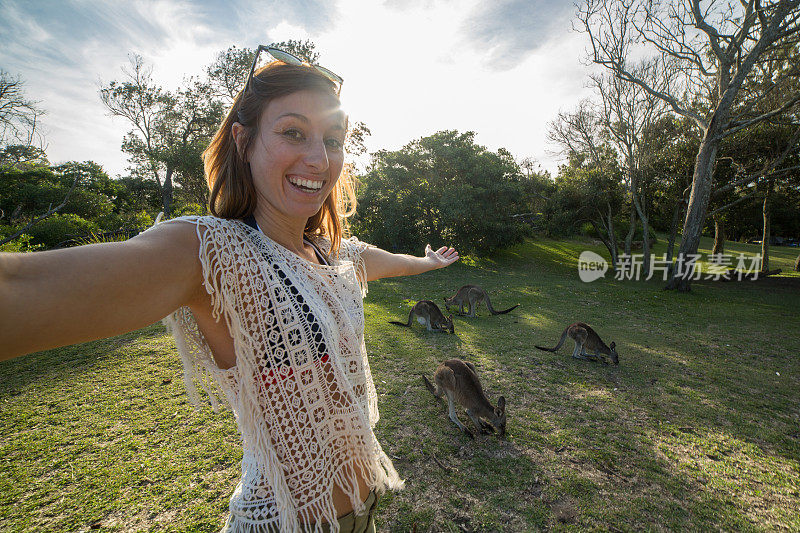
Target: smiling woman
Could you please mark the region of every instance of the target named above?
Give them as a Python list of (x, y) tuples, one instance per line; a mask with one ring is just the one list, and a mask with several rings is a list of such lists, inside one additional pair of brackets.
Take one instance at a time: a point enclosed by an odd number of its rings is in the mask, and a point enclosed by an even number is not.
[(225, 531), (374, 531), (373, 509), (384, 490), (402, 487), (402, 481), (371, 430), (378, 419), (377, 399), (364, 344), (363, 300), (369, 279), (415, 274), (447, 266), (459, 258), (454, 248), (426, 249), (424, 258), (390, 253), (346, 236), (346, 218), (355, 204), (342, 150), (348, 122), (337, 100), (340, 87), (327, 70), (299, 62), (293, 65), (278, 60), (252, 74), (204, 155), (211, 199), (209, 216), (179, 218), (162, 223), (127, 242), (103, 244), (42, 253), (0, 255), (0, 343), (3, 359), (33, 351), (114, 335), (141, 327), (162, 318), (174, 335), (185, 369), (189, 394), (197, 401), (196, 383), (211, 394), (213, 385), (222, 390), (236, 417), (244, 449), (241, 480), (232, 495)]

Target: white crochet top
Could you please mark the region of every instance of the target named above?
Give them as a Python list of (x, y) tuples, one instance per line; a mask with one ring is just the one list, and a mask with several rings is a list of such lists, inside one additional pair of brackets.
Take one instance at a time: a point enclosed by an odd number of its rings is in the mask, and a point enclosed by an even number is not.
[[(338, 258), (332, 258), (330, 267), (304, 260), (241, 221), (205, 216), (176, 218), (168, 222), (194, 223), (200, 243), (199, 255), (206, 289), (212, 298), (214, 316), (225, 320), (233, 337), (237, 366), (224, 370), (218, 368), (189, 308), (181, 308), (165, 318), (182, 358), (187, 391), (195, 404), (198, 400), (196, 382), (207, 392), (214, 408), (218, 408), (218, 390), (222, 391), (235, 415), (243, 443), (242, 478), (230, 500), (230, 515), (223, 531), (240, 532), (322, 530), (321, 522), (328, 522), (332, 531), (338, 531), (337, 515), (332, 498), (334, 483), (349, 496), (355, 513), (364, 511), (354, 470), (361, 472), (371, 490), (401, 489), (403, 483), (371, 430), (378, 420), (377, 398), (366, 354), (362, 297), (366, 294), (366, 274), (361, 254), (369, 246), (353, 238), (342, 241)], [(320, 238), (316, 243), (327, 252), (330, 243)]]

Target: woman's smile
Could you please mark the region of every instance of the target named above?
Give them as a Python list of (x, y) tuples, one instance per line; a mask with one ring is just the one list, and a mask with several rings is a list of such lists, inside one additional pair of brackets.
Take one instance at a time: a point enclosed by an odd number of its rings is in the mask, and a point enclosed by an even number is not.
[(326, 182), (327, 181), (312, 178), (308, 178), (297, 175), (287, 175), (286, 178), (292, 187), (302, 193), (307, 194), (312, 196), (318, 194), (323, 188)]

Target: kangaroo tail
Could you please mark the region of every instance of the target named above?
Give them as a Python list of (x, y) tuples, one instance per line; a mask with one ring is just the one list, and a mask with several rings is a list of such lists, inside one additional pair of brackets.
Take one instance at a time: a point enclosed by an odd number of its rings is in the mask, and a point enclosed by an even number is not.
[(433, 385), (425, 375), (421, 374), (420, 374), (427, 388), (434, 396), (438, 397), (436, 393), (435, 387)]
[(505, 310), (501, 311), (496, 311), (493, 307), (490, 300), (488, 293), (485, 293), (485, 301), (488, 309), (492, 315), (504, 314), (509, 312), (519, 306), (519, 304)]
[(505, 314), (511, 311), (519, 306), (521, 304), (517, 304), (505, 310), (499, 311), (493, 311), (493, 313), (494, 315)]
[(556, 352), (563, 344), (566, 338), (569, 327), (567, 327), (562, 334), (562, 335), (556, 346), (552, 348), (548, 348), (536, 345), (534, 346), (541, 350), (551, 352)]
[(391, 321), (388, 323), (406, 327), (411, 327), (414, 311), (413, 307), (412, 309), (409, 313), (408, 321), (407, 323), (403, 323), (398, 321)]

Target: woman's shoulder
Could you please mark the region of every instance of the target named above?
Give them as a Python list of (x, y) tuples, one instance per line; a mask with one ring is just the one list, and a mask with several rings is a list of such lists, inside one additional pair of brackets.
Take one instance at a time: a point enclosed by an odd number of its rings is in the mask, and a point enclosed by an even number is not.
[(176, 246), (186, 246), (196, 249), (199, 244), (204, 247), (211, 242), (218, 241), (230, 244), (232, 239), (237, 240), (245, 240), (248, 226), (239, 220), (221, 218), (211, 215), (194, 215), (177, 217), (162, 221), (158, 220), (149, 228), (138, 235), (140, 241), (158, 242), (164, 240), (172, 243)]
[(154, 225), (177, 223), (181, 223), (204, 226), (227, 226), (243, 224), (240, 220), (222, 218), (209, 214), (207, 215), (190, 215), (177, 217), (162, 221), (157, 221)]
[(182, 226), (187, 229), (183, 231), (195, 231), (199, 237), (210, 230), (214, 233), (222, 232), (243, 233), (247, 233), (249, 226), (242, 221), (237, 219), (230, 219), (222, 218), (212, 215), (189, 215), (174, 218), (154, 224), (153, 228), (170, 225), (177, 226)]
[(363, 250), (372, 245), (363, 242), (354, 236), (344, 236), (340, 239), (338, 249), (332, 255), (332, 244), (330, 238), (325, 235), (321, 235), (317, 234), (309, 237), (319, 249), (323, 251), (326, 255), (334, 257), (338, 255), (339, 259), (350, 260), (354, 260)]
[(367, 248), (375, 246), (358, 239), (356, 236), (351, 235), (346, 238), (343, 237), (340, 244), (340, 252), (348, 256), (360, 256)]

